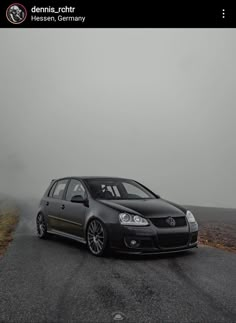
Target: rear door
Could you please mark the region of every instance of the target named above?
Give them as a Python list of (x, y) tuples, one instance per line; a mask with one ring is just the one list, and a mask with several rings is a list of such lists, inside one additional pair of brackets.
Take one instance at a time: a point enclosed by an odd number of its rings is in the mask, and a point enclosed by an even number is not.
[(49, 192), (47, 200), (45, 207), (46, 212), (48, 217), (48, 221), (49, 229), (53, 229), (61, 231), (64, 231), (64, 223), (61, 218), (63, 206), (63, 198), (65, 191), (66, 188), (69, 181), (68, 179), (63, 179), (55, 182)]
[(63, 203), (62, 217), (65, 224), (65, 229), (67, 233), (75, 235), (80, 237), (84, 237), (84, 233), (83, 231), (85, 219), (86, 212), (88, 211), (88, 206), (86, 206), (82, 203), (72, 203), (71, 201), (72, 197), (76, 195), (80, 195), (84, 198), (87, 198), (87, 192), (85, 187), (82, 182), (76, 179), (71, 179), (68, 186)]

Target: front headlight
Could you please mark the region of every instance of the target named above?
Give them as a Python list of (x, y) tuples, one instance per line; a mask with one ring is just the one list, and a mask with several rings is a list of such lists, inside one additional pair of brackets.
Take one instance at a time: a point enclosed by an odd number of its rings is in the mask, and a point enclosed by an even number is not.
[(120, 213), (119, 216), (120, 223), (123, 225), (141, 226), (147, 226), (149, 224), (147, 220), (144, 218), (138, 215), (134, 215), (126, 213)]
[(191, 212), (191, 211), (188, 210), (186, 213), (186, 217), (187, 217), (189, 223), (196, 223), (195, 217), (194, 216)]

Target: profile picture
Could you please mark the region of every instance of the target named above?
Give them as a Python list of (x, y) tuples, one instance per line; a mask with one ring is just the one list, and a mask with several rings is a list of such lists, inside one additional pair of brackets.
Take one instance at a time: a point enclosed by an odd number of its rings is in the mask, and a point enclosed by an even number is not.
[(27, 14), (27, 11), (25, 7), (21, 4), (17, 3), (13, 3), (7, 8), (6, 12), (6, 16), (9, 22), (13, 23), (14, 24), (19, 24), (23, 22), (26, 18)]

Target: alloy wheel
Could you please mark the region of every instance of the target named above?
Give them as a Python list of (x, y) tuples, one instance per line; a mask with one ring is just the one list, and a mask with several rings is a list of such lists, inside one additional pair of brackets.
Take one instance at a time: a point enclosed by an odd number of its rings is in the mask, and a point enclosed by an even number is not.
[(92, 220), (89, 224), (87, 232), (87, 240), (89, 248), (92, 253), (96, 255), (102, 255), (104, 251), (105, 247), (105, 232), (103, 226), (101, 222), (97, 220)]
[(37, 217), (37, 232), (39, 237), (42, 238), (46, 236), (47, 232), (47, 226), (44, 218), (42, 214), (39, 214)]

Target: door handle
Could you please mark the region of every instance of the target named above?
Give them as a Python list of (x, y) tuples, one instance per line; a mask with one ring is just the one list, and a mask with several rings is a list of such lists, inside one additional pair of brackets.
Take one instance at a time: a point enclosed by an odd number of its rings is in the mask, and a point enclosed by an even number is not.
[(50, 205), (49, 204), (49, 202), (46, 202), (46, 206)]
[(63, 205), (65, 204), (61, 205), (61, 209), (65, 209), (65, 205)]

